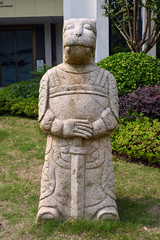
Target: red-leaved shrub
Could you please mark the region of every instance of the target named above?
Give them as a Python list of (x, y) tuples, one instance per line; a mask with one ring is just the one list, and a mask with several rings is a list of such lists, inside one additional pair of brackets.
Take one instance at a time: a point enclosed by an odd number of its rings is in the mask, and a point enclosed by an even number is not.
[(137, 88), (133, 93), (128, 93), (124, 95), (119, 98), (120, 102), (120, 116), (122, 117), (126, 116), (128, 111), (140, 113), (144, 113), (143, 114), (151, 119), (156, 119), (154, 118), (160, 119), (160, 85), (154, 85), (156, 86), (151, 86), (141, 87)]

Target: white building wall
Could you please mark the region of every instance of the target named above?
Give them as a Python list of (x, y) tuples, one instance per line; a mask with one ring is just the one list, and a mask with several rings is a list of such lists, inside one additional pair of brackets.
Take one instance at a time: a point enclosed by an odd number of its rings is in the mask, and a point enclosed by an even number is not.
[(63, 0), (64, 16), (64, 20), (66, 20), (72, 18), (85, 18), (96, 19), (96, 4), (97, 0)]
[(155, 57), (157, 56), (157, 50), (156, 52), (157, 48), (157, 45), (155, 44), (152, 48), (147, 54), (147, 55)]
[(97, 41), (96, 54), (95, 61), (97, 62), (109, 56), (109, 21), (108, 17), (103, 16), (104, 12), (104, 11), (101, 7), (104, 2), (104, 0), (97, 0)]
[(64, 20), (66, 20), (72, 18), (85, 18), (96, 19), (97, 23), (97, 41), (95, 58), (95, 62), (97, 62), (101, 60), (105, 57), (109, 56), (109, 22), (107, 18), (103, 16), (102, 17), (103, 11), (101, 8), (102, 3), (103, 5), (103, 0), (63, 0), (63, 1)]
[[(144, 32), (146, 19), (147, 15), (146, 9), (143, 7), (142, 10), (142, 34)], [(152, 48), (147, 54), (148, 55), (152, 55), (150, 56), (156, 57), (156, 43)], [(146, 45), (145, 43), (142, 47), (142, 50), (144, 50)], [(143, 0), (143, 3), (147, 2), (145, 1), (147, 0)]]
[[(52, 41), (51, 32), (51, 23), (45, 23), (45, 55), (45, 63), (47, 66), (51, 66), (53, 64), (52, 61), (52, 44), (51, 39)], [(60, 21), (56, 23), (56, 63), (62, 63), (62, 51), (63, 53), (62, 46), (62, 34), (63, 22), (60, 22)]]

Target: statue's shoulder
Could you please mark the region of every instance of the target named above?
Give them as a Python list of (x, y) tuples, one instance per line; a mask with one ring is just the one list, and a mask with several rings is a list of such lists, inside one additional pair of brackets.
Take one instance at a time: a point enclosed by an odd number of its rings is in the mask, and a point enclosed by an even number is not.
[(96, 81), (98, 81), (98, 85), (107, 89), (109, 101), (110, 102), (110, 106), (114, 114), (118, 121), (119, 117), (119, 114), (118, 93), (116, 80), (112, 74), (108, 71), (104, 69), (97, 66), (96, 67), (98, 74), (98, 76)]
[(55, 66), (52, 68), (48, 70), (49, 74), (55, 74), (58, 70), (58, 73), (61, 69), (63, 65), (63, 63), (60, 63), (62, 64), (57, 64), (59, 65)]
[(103, 73), (103, 78), (102, 78), (105, 83), (106, 83), (105, 86), (107, 86), (108, 96), (110, 104), (110, 107), (115, 116), (118, 122), (119, 116), (119, 107), (118, 92), (116, 79), (114, 77), (110, 72), (106, 70), (101, 68), (103, 70), (99, 70)]
[(99, 75), (101, 79), (101, 83), (102, 82), (108, 83), (107, 84), (109, 91), (109, 93), (112, 95), (116, 95), (114, 96), (118, 95), (117, 87), (117, 83), (115, 78), (112, 73), (109, 72), (109, 71), (99, 67), (98, 65), (97, 68), (98, 70), (99, 68)]
[(108, 79), (108, 80), (112, 81), (116, 81), (113, 75), (114, 74), (112, 74), (107, 70), (96, 65), (96, 67), (95, 67), (98, 72), (99, 70), (99, 73), (104, 74), (102, 75)]
[(47, 109), (48, 103), (49, 92), (49, 88), (52, 82), (54, 83), (56, 81), (57, 77), (57, 72), (59, 68), (57, 65), (56, 67), (54, 67), (48, 70), (43, 76), (40, 82), (39, 95), (39, 120), (40, 122), (43, 117)]
[(48, 70), (43, 76), (40, 82), (40, 88), (43, 87), (47, 88), (47, 85), (50, 85), (51, 82), (51, 85), (58, 81), (59, 81), (59, 75), (58, 77), (61, 67), (60, 65), (62, 64), (60, 64)]
[(61, 65), (63, 64), (57, 64), (59, 65), (55, 66), (47, 71), (43, 76), (43, 78), (48, 77), (49, 79), (53, 77), (51, 76), (55, 76), (53, 75), (57, 74), (57, 71), (58, 73), (61, 69)]
[(95, 70), (93, 71), (97, 74), (95, 74), (96, 78), (95, 85), (97, 85), (103, 88), (107, 89), (107, 92), (108, 92), (108, 89), (111, 87), (109, 86), (114, 86), (112, 85), (116, 86), (116, 81), (113, 75), (108, 71), (104, 69), (99, 67), (100, 66), (95, 66)]

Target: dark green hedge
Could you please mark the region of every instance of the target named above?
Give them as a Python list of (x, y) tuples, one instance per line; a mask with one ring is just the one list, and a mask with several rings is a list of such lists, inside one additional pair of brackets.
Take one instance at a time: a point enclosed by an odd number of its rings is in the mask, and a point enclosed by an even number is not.
[(97, 63), (97, 65), (111, 72), (114, 76), (117, 82), (117, 84), (119, 96), (122, 96), (123, 94), (132, 92), (139, 87), (148, 85), (151, 86), (158, 84), (160, 84), (160, 60), (152, 57), (153, 56), (148, 56), (142, 53), (132, 53), (130, 52), (126, 53), (122, 52), (124, 53), (118, 53), (108, 57), (104, 59)]

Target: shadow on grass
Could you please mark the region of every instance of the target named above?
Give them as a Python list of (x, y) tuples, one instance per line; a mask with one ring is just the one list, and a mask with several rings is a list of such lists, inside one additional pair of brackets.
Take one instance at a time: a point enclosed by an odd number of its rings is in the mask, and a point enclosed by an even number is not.
[(123, 232), (127, 232), (131, 233), (141, 226), (145, 226), (152, 227), (157, 224), (158, 217), (151, 215), (148, 210), (151, 206), (160, 203), (160, 199), (145, 199), (147, 198), (133, 200), (126, 198), (121, 199), (117, 199), (117, 203), (120, 217), (120, 221), (111, 221), (107, 222), (103, 220), (104, 221), (96, 221), (90, 220), (88, 221), (83, 219), (77, 220), (70, 219), (65, 221), (52, 221), (50, 220), (39, 223), (32, 228), (32, 231), (39, 229), (43, 229), (42, 238), (44, 233), (47, 235), (62, 233), (67, 234), (74, 234), (78, 235), (86, 233), (90, 236), (96, 237), (97, 236), (108, 236), (108, 234), (118, 234)]
[(4, 130), (1, 130), (0, 128), (0, 141), (8, 137), (9, 135), (8, 131)]
[(120, 219), (123, 223), (129, 222), (133, 224), (140, 225), (146, 225), (151, 226), (154, 224), (156, 224), (156, 215), (150, 213), (149, 210), (152, 206), (154, 206), (159, 203), (160, 205), (160, 199), (150, 198), (144, 198), (136, 199), (132, 200), (128, 198), (123, 198), (121, 199), (117, 199), (117, 202)]

